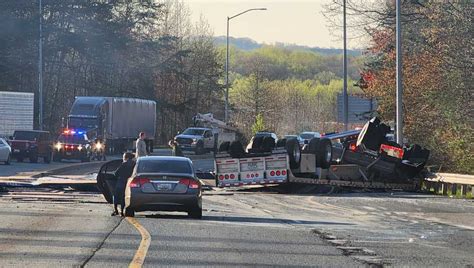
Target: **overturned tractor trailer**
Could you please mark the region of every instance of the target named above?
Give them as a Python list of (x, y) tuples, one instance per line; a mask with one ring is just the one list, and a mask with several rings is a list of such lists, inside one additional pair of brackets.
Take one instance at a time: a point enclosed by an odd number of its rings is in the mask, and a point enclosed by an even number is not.
[(216, 187), (232, 187), (250, 185), (259, 185), (293, 183), (299, 183), (354, 187), (414, 189), (420, 186), (416, 177), (423, 169), (429, 157), (429, 151), (417, 145), (402, 147), (386, 138), (390, 128), (382, 124), (376, 117), (365, 124), (363, 130), (353, 130), (324, 136), (320, 138), (313, 138), (308, 144), (301, 147), (296, 139), (288, 140), (281, 140), (273, 147), (269, 149), (270, 142), (261, 142), (268, 145), (263, 148), (253, 148), (246, 153), (239, 142), (234, 142), (224, 150), (220, 151), (215, 158), (215, 173)]
[(104, 140), (107, 152), (113, 154), (135, 149), (135, 142), (140, 132), (146, 132), (146, 143), (149, 151), (153, 150), (156, 127), (156, 101), (132, 98), (112, 97), (76, 97), (68, 117), (68, 128), (80, 130), (87, 132), (89, 138)]

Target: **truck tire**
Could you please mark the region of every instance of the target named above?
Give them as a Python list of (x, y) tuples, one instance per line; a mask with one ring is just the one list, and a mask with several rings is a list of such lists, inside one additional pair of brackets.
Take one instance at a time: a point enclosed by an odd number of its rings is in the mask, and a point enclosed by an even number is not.
[(330, 140), (325, 138), (324, 138), (319, 140), (316, 158), (317, 165), (315, 166), (325, 169), (329, 168), (331, 164), (332, 160), (332, 144)]
[(36, 152), (34, 152), (30, 154), (29, 159), (31, 163), (37, 163), (38, 161), (38, 156)]
[(228, 141), (224, 142), (220, 144), (218, 152), (225, 152), (229, 151), (230, 143), (231, 142)]
[(279, 139), (276, 144), (277, 149), (278, 148), (281, 148), (286, 146), (287, 140), (286, 138), (282, 138), (284, 139)]
[(320, 139), (318, 138), (313, 138), (309, 141), (308, 145), (309, 151), (314, 154), (317, 155), (317, 152), (319, 148)]
[(255, 150), (261, 149), (262, 147), (264, 137), (260, 136), (258, 137), (254, 137), (254, 140), (253, 138), (251, 148)]
[(297, 140), (291, 139), (293, 140), (288, 140), (286, 144), (286, 149), (289, 156), (290, 164), (290, 168), (293, 169), (298, 169), (300, 165), (301, 159), (301, 149)]
[(202, 142), (198, 142), (197, 147), (196, 145), (195, 153), (196, 155), (200, 155), (204, 153), (204, 146)]
[(232, 158), (241, 158), (245, 156), (245, 151), (241, 142), (239, 141), (233, 141), (229, 146), (229, 153)]
[(262, 150), (265, 152), (271, 152), (275, 147), (275, 139), (272, 137), (264, 137), (262, 143)]

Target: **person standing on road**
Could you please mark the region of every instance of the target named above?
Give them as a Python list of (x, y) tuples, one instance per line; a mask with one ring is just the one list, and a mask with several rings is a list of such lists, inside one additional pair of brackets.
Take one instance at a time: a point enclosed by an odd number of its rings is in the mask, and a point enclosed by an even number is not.
[(113, 211), (112, 216), (118, 215), (118, 204), (122, 205), (121, 206), (121, 216), (124, 216), (125, 202), (125, 190), (128, 179), (132, 175), (135, 164), (133, 160), (134, 156), (132, 153), (128, 152), (123, 155), (123, 161), (120, 167), (116, 170), (115, 174), (114, 174), (117, 180), (113, 199), (114, 207), (114, 213)]
[(172, 140), (170, 140), (168, 144), (169, 144), (169, 145), (172, 149), (172, 155), (175, 156), (180, 156), (180, 157), (184, 156), (182, 151), (180, 147), (178, 145), (176, 141)]
[(148, 154), (147, 151), (147, 148), (145, 140), (145, 134), (144, 132), (140, 132), (139, 137), (136, 142), (136, 158), (149, 155)]

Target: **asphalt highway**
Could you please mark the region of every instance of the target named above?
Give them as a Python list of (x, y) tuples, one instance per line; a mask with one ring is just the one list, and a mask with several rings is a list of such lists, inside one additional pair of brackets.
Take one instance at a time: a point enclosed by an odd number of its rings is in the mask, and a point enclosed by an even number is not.
[[(347, 192), (323, 191), (304, 194), (294, 193), (281, 193), (275, 187), (247, 189), (215, 189), (205, 192), (203, 201), (204, 215), (202, 220), (188, 219), (184, 213), (145, 212), (136, 214), (136, 221), (150, 236), (147, 244), (138, 228), (125, 219), (110, 216), (112, 209), (100, 194), (59, 189), (7, 189), (0, 193), (0, 267), (128, 267), (133, 260), (142, 260), (145, 267), (172, 266), (201, 266), (308, 267), (397, 266), (424, 267), (428, 266), (445, 267), (468, 267), (474, 265), (474, 202), (470, 200), (402, 192)], [(204, 170), (212, 166), (212, 158), (195, 159), (196, 167)], [(80, 172), (76, 169), (74, 173), (92, 173), (88, 169)]]

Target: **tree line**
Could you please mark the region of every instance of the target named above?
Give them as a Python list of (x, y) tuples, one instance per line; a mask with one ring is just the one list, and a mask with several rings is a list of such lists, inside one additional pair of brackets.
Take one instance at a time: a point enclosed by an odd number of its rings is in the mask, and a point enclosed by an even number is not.
[[(474, 6), (471, 1), (441, 1), (403, 0), (401, 7), (403, 72), (403, 98), (404, 132), (411, 143), (418, 143), (432, 150), (431, 160), (434, 170), (474, 173), (473, 134), (474, 119), (473, 77), (473, 25), (472, 21)], [(395, 1), (371, 1), (351, 0), (347, 5), (349, 24), (356, 25), (351, 30), (360, 32), (366, 36), (369, 46), (366, 52), (366, 61), (363, 68), (360, 83), (366, 96), (376, 98), (379, 103), (378, 112), (383, 119), (393, 121), (395, 117), (395, 84), (396, 75), (395, 60), (396, 56), (395, 43)], [(341, 0), (335, 0), (325, 8), (329, 18), (341, 13)], [(336, 26), (339, 21), (333, 21)]]
[[(43, 46), (44, 129), (57, 132), (61, 126), (62, 118), (67, 116), (75, 96), (112, 96), (144, 98), (158, 101), (158, 140), (163, 143), (190, 123), (193, 115), (198, 112), (207, 112), (222, 113), (222, 86), (220, 82), (222, 69), (217, 50), (212, 41), (213, 34), (204, 18), (192, 24), (190, 20), (190, 13), (183, 1), (149, 1), (43, 0), (42, 18)], [(38, 76), (39, 10), (37, 1), (21, 0), (4, 0), (0, 5), (0, 90), (38, 93)], [(35, 115), (38, 116), (38, 94), (35, 94)]]

